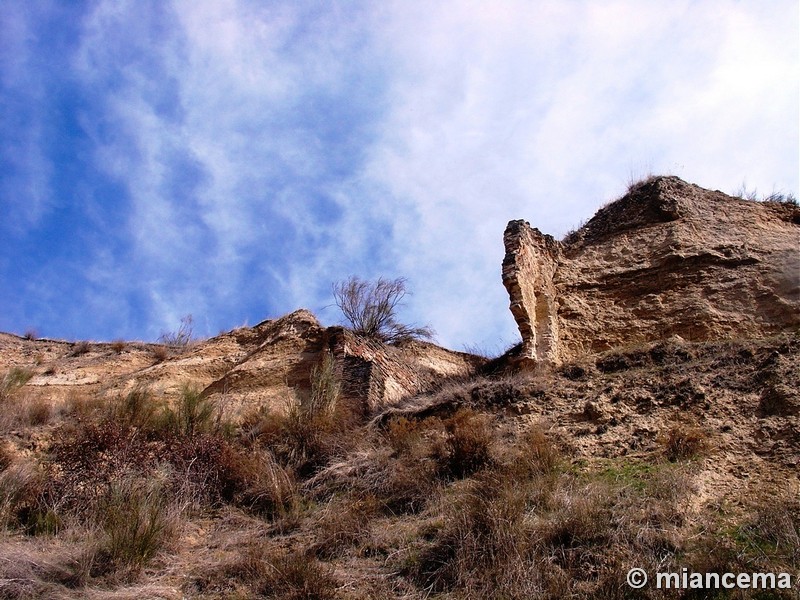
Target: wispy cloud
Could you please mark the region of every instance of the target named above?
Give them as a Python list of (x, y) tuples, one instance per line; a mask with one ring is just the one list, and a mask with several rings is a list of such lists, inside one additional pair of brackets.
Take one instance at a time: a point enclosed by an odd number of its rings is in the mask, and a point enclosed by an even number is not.
[[(268, 3), (233, 0), (174, 2), (97, 2), (70, 9), (13, 2), (3, 6), (2, 79), (4, 153), (0, 201), (11, 217), (0, 227), (20, 243), (0, 253), (0, 275), (5, 283), (20, 275), (19, 260), (28, 259), (26, 300), (3, 302), (0, 326), (12, 330), (39, 323), (56, 335), (155, 337), (190, 312), (207, 333), (308, 305), (330, 323), (330, 283), (349, 274), (407, 276), (414, 291), (404, 316), (434, 326), (444, 344), (478, 343), (492, 348), (516, 336), (499, 276), (503, 228), (510, 218), (525, 218), (544, 231), (560, 236), (622, 190), (633, 172), (672, 172), (703, 185), (730, 191), (745, 181), (752, 187), (798, 191), (798, 73), (797, 6), (791, 1), (757, 5), (721, 0), (702, 2), (505, 2)], [(43, 230), (49, 232), (38, 252), (24, 254)]]

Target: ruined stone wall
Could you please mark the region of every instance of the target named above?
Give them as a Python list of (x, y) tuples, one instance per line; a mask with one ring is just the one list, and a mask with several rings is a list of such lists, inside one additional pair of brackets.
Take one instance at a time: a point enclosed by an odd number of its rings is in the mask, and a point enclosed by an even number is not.
[(450, 377), (467, 376), (473, 373), (478, 364), (475, 357), (442, 349), (434, 345), (423, 342), (413, 342), (400, 346), (389, 345), (358, 336), (341, 327), (330, 327), (325, 332), (326, 341), (325, 345), (333, 354), (342, 386), (342, 392), (345, 397), (361, 401), (368, 412), (397, 403), (401, 400), (430, 388), (443, 378)]

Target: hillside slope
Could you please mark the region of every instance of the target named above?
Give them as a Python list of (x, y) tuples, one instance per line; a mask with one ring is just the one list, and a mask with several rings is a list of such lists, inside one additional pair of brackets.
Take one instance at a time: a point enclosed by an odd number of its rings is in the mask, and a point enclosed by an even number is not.
[[(306, 310), (180, 347), (134, 342), (97, 343), (26, 339), (0, 333), (0, 598), (178, 599), (559, 598), (800, 598), (800, 332), (798, 326), (797, 206), (747, 203), (670, 178), (655, 178), (608, 206), (562, 244), (516, 220), (506, 229), (504, 279), (524, 341), (492, 361), (414, 340), (392, 345), (360, 337), (341, 327), (324, 327)], [(625, 576), (635, 566), (649, 573), (786, 573), (791, 587), (769, 590), (633, 590)]]

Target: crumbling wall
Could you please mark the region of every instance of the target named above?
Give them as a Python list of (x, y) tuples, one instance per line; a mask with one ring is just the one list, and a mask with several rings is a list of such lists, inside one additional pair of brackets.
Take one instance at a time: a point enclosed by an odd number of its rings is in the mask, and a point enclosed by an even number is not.
[(356, 335), (342, 327), (330, 327), (325, 332), (325, 346), (333, 355), (336, 365), (337, 374), (342, 384), (342, 393), (345, 398), (360, 403), (366, 412), (373, 412), (378, 409), (395, 404), (401, 400), (429, 389), (442, 381), (442, 377), (458, 377), (471, 375), (481, 361), (476, 357), (439, 348), (433, 344), (415, 341), (401, 346), (389, 345)]
[(509, 222), (504, 235), (505, 255), (502, 271), (503, 282), (509, 294), (511, 311), (518, 325), (522, 338), (523, 346), (520, 359), (537, 365), (557, 363), (559, 356), (559, 325), (557, 313), (557, 294), (554, 278), (559, 262), (560, 244), (549, 235), (545, 235), (522, 220)]

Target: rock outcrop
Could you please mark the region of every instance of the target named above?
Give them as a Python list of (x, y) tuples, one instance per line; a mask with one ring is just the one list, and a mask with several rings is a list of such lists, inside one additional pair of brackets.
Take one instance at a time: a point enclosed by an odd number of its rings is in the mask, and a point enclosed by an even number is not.
[(254, 328), (259, 332), (257, 345), (219, 379), (210, 383), (204, 392), (224, 402), (235, 402), (238, 406), (261, 405), (280, 411), (298, 395), (308, 392), (312, 369), (320, 362), (323, 352), (330, 352), (334, 360), (334, 367), (344, 398), (362, 408), (367, 413), (388, 406), (432, 386), (443, 378), (467, 376), (473, 373), (481, 361), (478, 357), (447, 350), (426, 342), (410, 341), (401, 345), (387, 345), (355, 335), (343, 327), (324, 328), (309, 311), (299, 310), (276, 320), (265, 322)]
[(587, 223), (560, 243), (522, 221), (511, 221), (506, 230), (503, 278), (523, 340), (522, 359), (537, 365), (554, 364), (582, 355), (678, 336), (688, 341), (757, 337), (800, 328), (800, 210), (796, 204), (744, 200), (698, 187), (674, 177), (656, 177), (633, 187), (626, 196), (604, 207)]
[(344, 398), (367, 413), (389, 406), (409, 396), (428, 389), (451, 377), (471, 376), (485, 360), (468, 354), (446, 350), (431, 343), (412, 341), (397, 345), (386, 345), (360, 337), (341, 327), (323, 327), (312, 313), (301, 309), (277, 319), (265, 321), (253, 327), (242, 327), (207, 340), (196, 342), (185, 348), (169, 350), (162, 345), (130, 342), (115, 350), (112, 343), (88, 343), (79, 353), (74, 350), (79, 344), (50, 340), (31, 340), (0, 333), (0, 375), (16, 367), (30, 370), (32, 377), (26, 385), (26, 393), (33, 399), (40, 397), (56, 403), (71, 404), (93, 395), (109, 400), (125, 394), (136, 386), (145, 386), (157, 397), (169, 403), (179, 397), (185, 385), (197, 387), (231, 415), (241, 414), (254, 407), (264, 407), (278, 413), (309, 390), (312, 369), (321, 361), (324, 352), (331, 352)]

